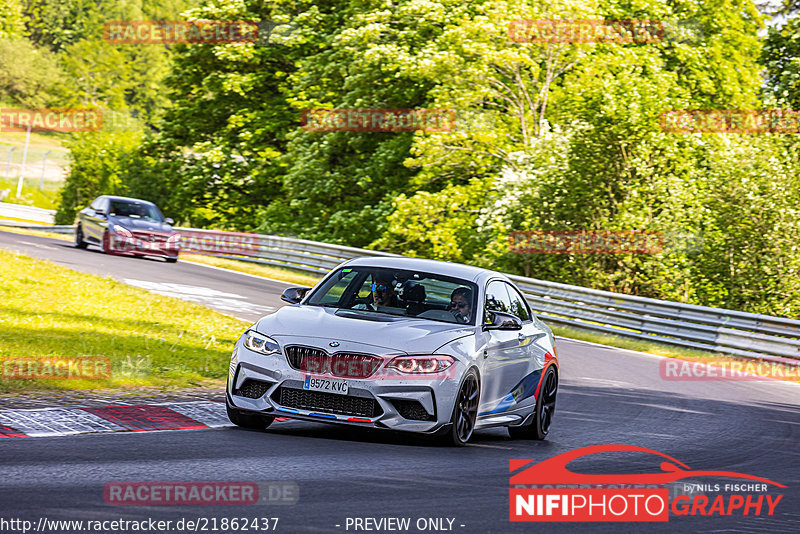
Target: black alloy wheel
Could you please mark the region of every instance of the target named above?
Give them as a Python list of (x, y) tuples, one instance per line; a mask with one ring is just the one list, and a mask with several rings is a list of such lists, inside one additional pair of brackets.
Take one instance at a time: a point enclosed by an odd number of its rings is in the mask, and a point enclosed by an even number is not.
[(471, 368), (467, 373), (458, 392), (451, 421), (452, 425), (447, 439), (455, 446), (462, 446), (466, 444), (472, 436), (475, 428), (477, 418), (479, 399), (479, 382), (476, 372)]

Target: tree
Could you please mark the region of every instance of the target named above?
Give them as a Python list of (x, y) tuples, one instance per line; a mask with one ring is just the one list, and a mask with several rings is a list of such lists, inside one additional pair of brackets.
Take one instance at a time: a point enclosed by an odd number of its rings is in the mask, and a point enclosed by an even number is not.
[(127, 190), (122, 180), (142, 139), (141, 131), (124, 132), (114, 131), (101, 131), (76, 134), (65, 144), (70, 151), (70, 173), (60, 193), (60, 202), (55, 218), (55, 224), (72, 224), (78, 210), (86, 206), (96, 197), (103, 194), (120, 194)]
[(9, 104), (32, 108), (40, 108), (65, 103), (68, 86), (64, 81), (65, 77), (54, 54), (45, 49), (39, 49), (24, 38), (13, 37), (11, 38), (0, 38), (0, 100)]
[(24, 19), (22, 13), (22, 6), (18, 0), (0, 0), (0, 39), (5, 39), (11, 37), (22, 37), (24, 34)]

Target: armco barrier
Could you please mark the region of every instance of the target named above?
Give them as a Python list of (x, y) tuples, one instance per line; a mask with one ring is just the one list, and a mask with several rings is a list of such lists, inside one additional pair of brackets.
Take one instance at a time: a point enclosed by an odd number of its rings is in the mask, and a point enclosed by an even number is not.
[[(551, 323), (641, 340), (657, 341), (685, 348), (708, 350), (743, 357), (800, 365), (800, 320), (674, 302), (627, 295), (517, 276), (508, 275), (524, 293), (531, 306), (541, 318)], [(224, 232), (186, 228), (175, 228), (182, 234), (182, 251), (228, 257), (239, 260), (294, 269), (316, 274), (324, 274), (345, 260), (361, 256), (397, 256), (388, 253), (278, 236)], [(38, 227), (29, 228), (65, 233), (72, 232), (72, 226)]]
[(55, 214), (55, 210), (48, 210), (34, 207), (15, 204), (4, 202), (0, 202), (0, 218), (8, 218), (23, 221), (27, 221), (48, 224), (53, 224)]

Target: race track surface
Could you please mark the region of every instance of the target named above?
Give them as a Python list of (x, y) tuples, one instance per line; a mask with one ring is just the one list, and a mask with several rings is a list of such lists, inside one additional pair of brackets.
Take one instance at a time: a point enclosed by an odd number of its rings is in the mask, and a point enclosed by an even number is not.
[[(800, 524), (800, 385), (774, 381), (668, 381), (661, 378), (658, 357), (570, 340), (560, 340), (561, 380), (554, 426), (546, 442), (513, 441), (502, 428), (479, 431), (470, 445), (461, 449), (440, 446), (422, 438), (301, 422), (283, 422), (261, 432), (233, 428), (156, 432), (113, 433), (44, 438), (0, 439), (0, 516), (28, 519), (170, 519), (279, 517), (278, 532), (345, 532), (347, 517), (410, 517), (412, 526), (418, 518), (452, 518), (454, 531), (466, 533), (554, 531), (559, 532), (799, 532)], [(637, 445), (663, 452), (698, 470), (727, 470), (768, 478), (787, 486), (774, 516), (671, 516), (669, 523), (576, 523), (518, 524), (509, 522), (509, 459), (543, 459), (583, 446), (612, 443)], [(0, 245), (77, 269), (150, 284), (182, 284), (234, 295), (243, 301), (240, 311), (222, 310), (245, 319), (257, 319), (257, 306), (278, 307), (278, 296), (286, 285), (195, 265), (106, 256), (70, 248), (60, 241), (0, 232)], [(111, 481), (291, 481), (300, 487), (296, 505), (215, 506), (117, 506), (104, 503), (103, 487)], [(658, 458), (642, 454), (616, 453), (576, 461), (569, 468), (585, 473), (630, 473), (659, 472)], [(712, 480), (692, 479), (704, 483), (740, 482), (718, 478)]]

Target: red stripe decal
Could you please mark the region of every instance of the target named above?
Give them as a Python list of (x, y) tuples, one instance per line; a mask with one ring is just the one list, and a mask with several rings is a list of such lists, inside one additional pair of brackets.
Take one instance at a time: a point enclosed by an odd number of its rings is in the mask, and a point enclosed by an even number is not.
[(26, 435), (15, 430), (9, 427), (3, 426), (5, 425), (0, 425), (0, 438), (24, 437), (28, 437)]
[(91, 407), (81, 409), (132, 431), (168, 430), (187, 429), (204, 429), (210, 427), (163, 406), (141, 405), (133, 406)]

